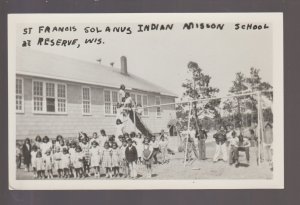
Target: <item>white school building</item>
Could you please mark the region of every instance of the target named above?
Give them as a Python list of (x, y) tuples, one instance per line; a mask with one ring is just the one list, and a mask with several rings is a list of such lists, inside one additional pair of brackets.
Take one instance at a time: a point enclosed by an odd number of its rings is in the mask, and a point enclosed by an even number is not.
[[(115, 134), (116, 106), (118, 99), (118, 91), (121, 84), (125, 85), (127, 90), (136, 103), (143, 106), (156, 105), (175, 102), (176, 94), (169, 91), (129, 72), (127, 66), (127, 60), (125, 56), (121, 57), (121, 68), (119, 69), (103, 65), (98, 62), (93, 63), (49, 53), (33, 50), (29, 48), (18, 48), (16, 59), (16, 139), (33, 138), (37, 135), (53, 138), (60, 134), (65, 137), (77, 137), (80, 130), (91, 136), (94, 131), (99, 133), (100, 129), (105, 129), (108, 134)], [(170, 121), (176, 119), (175, 105), (170, 106), (156, 107), (144, 109), (142, 116), (142, 120), (150, 130), (154, 133), (160, 132), (161, 129), (168, 130), (167, 126)]]

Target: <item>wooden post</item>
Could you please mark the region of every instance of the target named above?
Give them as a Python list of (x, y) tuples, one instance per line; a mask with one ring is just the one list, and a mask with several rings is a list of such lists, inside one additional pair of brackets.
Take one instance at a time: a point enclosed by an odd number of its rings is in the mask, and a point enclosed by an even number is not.
[(262, 114), (261, 97), (261, 92), (257, 92), (258, 110), (257, 108), (258, 112), (258, 121), (257, 126), (258, 142), (258, 165), (260, 165), (261, 161), (261, 150), (263, 134), (263, 118)]
[(184, 161), (184, 167), (186, 166), (187, 152), (188, 142), (189, 134), (188, 134), (190, 127), (191, 110), (191, 101), (189, 104), (189, 110), (188, 121), (187, 134), (186, 139), (185, 150), (184, 154), (185, 152)]

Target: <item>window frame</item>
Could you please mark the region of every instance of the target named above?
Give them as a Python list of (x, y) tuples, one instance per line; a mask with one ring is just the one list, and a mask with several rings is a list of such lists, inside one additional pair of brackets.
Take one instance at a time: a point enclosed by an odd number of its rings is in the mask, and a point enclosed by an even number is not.
[[(156, 114), (157, 119), (158, 118), (162, 117), (162, 111), (161, 106), (156, 106), (156, 111), (155, 110)], [(159, 96), (155, 96), (155, 105), (162, 105), (161, 104), (161, 97)], [(156, 98), (157, 99), (159, 99), (159, 104), (157, 104)], [(160, 108), (160, 110), (159, 113), (160, 113), (158, 116), (158, 109), (157, 108)]]
[[(148, 117), (149, 115), (149, 111), (150, 113), (149, 108), (144, 108), (143, 111), (143, 115), (142, 116)], [(149, 106), (149, 99), (148, 95), (142, 95), (143, 108), (145, 106), (144, 101), (144, 97), (148, 98), (147, 99), (147, 103), (146, 106)], [(147, 114), (145, 114), (145, 110), (147, 110)]]
[[(52, 115), (50, 114), (59, 115), (64, 115), (68, 113), (67, 92), (67, 85), (66, 83), (58, 82), (50, 80), (45, 80), (33, 79), (32, 82), (32, 113), (37, 114), (43, 114)], [(42, 111), (38, 111), (34, 110), (34, 96), (35, 98), (34, 91), (34, 83), (36, 82), (41, 82), (43, 87), (42, 88), (42, 92), (43, 92), (42, 96), (38, 96), (41, 97), (42, 97), (42, 101), (43, 103), (42, 107)], [(55, 102), (54, 103), (55, 107), (55, 111), (53, 112), (48, 112), (47, 109), (47, 101), (46, 84), (49, 83), (54, 84), (54, 98)], [(65, 99), (65, 112), (58, 112), (58, 99)], [(66, 98), (58, 97), (58, 85), (64, 85), (65, 89), (65, 97)]]
[(15, 105), (15, 109), (16, 113), (23, 113), (25, 112), (24, 105), (24, 79), (20, 77), (16, 77), (15, 84), (17, 87), (17, 80), (21, 80), (21, 82), (22, 94), (20, 95), (21, 94), (17, 94), (16, 90), (16, 86), (15, 89), (15, 102), (16, 104), (17, 99), (17, 95), (20, 96), (21, 96), (22, 104), (21, 102), (22, 109), (21, 110), (17, 110), (16, 105)]
[[(136, 106), (138, 104), (137, 101), (138, 95), (141, 96), (141, 104), (142, 102), (141, 106), (144, 107), (145, 106), (144, 102), (144, 97), (148, 98), (147, 99), (147, 105), (146, 106), (148, 106), (148, 101), (149, 103), (148, 99), (149, 101), (148, 95), (141, 94), (137, 93), (135, 93), (136, 99)], [(143, 108), (142, 117), (148, 117), (149, 115), (149, 108)], [(147, 109), (147, 114), (145, 114), (145, 109)]]
[[(119, 95), (117, 90), (109, 89), (104, 89), (103, 92), (104, 108), (103, 107), (104, 111), (104, 115), (107, 116), (116, 116), (117, 114), (118, 113), (113, 113), (113, 107), (115, 102), (113, 100), (113, 93), (114, 91), (117, 95), (116, 94), (117, 98), (117, 102), (116, 103), (120, 102), (119, 101)], [(105, 92), (109, 92), (110, 99), (109, 104), (110, 102), (110, 113), (106, 113), (105, 106), (106, 102), (107, 103), (109, 102), (105, 100)]]
[[(82, 96), (82, 115), (87, 116), (93, 115), (92, 114), (92, 104), (91, 102), (92, 100), (91, 89), (92, 91), (91, 87), (86, 86), (82, 86), (81, 90)], [(83, 90), (86, 89), (90, 90), (89, 91), (89, 100), (84, 100), (83, 94)], [(90, 106), (89, 113), (85, 113), (84, 110), (84, 102), (88, 102), (87, 101), (89, 102), (89, 108)]]
[[(112, 92), (116, 92), (117, 94), (117, 101), (119, 102), (120, 99), (119, 98), (118, 91), (111, 89), (104, 89), (103, 92), (104, 108), (104, 115), (107, 116), (115, 116), (117, 115), (113, 113), (113, 99)], [(131, 98), (134, 94), (134, 97), (133, 101), (137, 104), (137, 96), (139, 95), (141, 96), (142, 106), (143, 108), (144, 104), (144, 97), (148, 98), (147, 99), (147, 107), (149, 104), (149, 96), (147, 95), (134, 92), (130, 92), (130, 96)], [(105, 103), (107, 103), (107, 101), (105, 101), (105, 93), (106, 91), (110, 93), (110, 113), (106, 113), (105, 108)], [(149, 108), (146, 108), (142, 110), (148, 109), (147, 115), (146, 116), (144, 111), (143, 110), (142, 117), (149, 117)]]

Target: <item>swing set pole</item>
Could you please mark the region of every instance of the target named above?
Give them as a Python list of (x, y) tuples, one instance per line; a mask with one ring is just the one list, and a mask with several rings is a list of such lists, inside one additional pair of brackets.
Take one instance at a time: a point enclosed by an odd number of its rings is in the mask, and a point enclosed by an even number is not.
[(191, 102), (189, 102), (189, 109), (188, 122), (187, 133), (185, 146), (185, 150), (184, 154), (185, 152), (184, 161), (184, 167), (186, 167), (186, 163), (187, 155), (188, 154), (187, 151), (188, 144), (189, 134), (190, 126), (191, 112)]
[(261, 99), (261, 92), (257, 92), (258, 109), (258, 122), (257, 126), (258, 142), (258, 165), (260, 165), (261, 161), (261, 151), (262, 139), (263, 131), (262, 133), (263, 126), (263, 122), (262, 124), (263, 120), (262, 112)]

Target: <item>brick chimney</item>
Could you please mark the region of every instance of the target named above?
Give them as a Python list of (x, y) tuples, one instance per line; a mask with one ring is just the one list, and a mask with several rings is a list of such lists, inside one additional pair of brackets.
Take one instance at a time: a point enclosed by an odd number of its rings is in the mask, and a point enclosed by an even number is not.
[(128, 75), (127, 66), (127, 58), (125, 56), (121, 56), (121, 74), (126, 75)]

